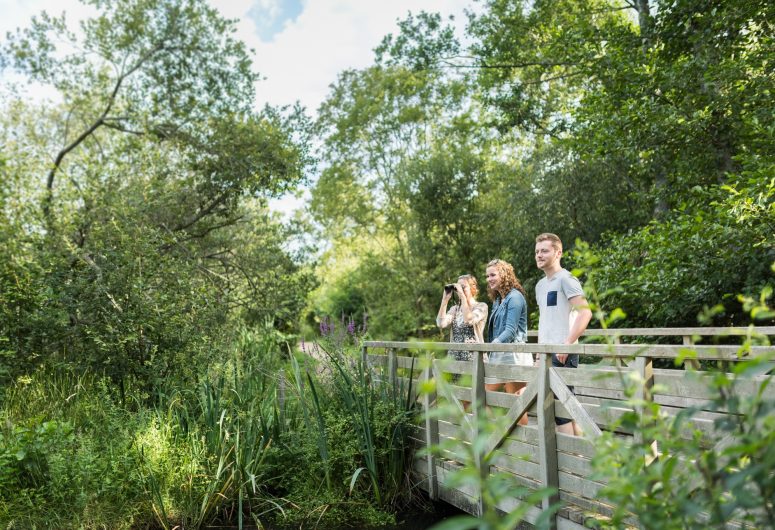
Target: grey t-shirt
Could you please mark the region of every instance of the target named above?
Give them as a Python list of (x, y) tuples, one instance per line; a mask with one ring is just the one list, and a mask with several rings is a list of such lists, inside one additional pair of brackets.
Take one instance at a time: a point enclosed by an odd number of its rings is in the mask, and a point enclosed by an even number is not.
[(562, 344), (567, 338), (576, 313), (569, 301), (570, 298), (585, 295), (578, 279), (565, 269), (561, 269), (550, 279), (544, 277), (536, 284), (536, 298), (540, 312), (538, 328), (538, 343)]

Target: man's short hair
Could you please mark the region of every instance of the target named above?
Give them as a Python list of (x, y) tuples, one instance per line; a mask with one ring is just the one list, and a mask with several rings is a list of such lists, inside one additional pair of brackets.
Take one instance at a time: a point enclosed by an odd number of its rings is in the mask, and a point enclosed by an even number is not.
[(557, 250), (562, 250), (562, 243), (560, 239), (556, 234), (550, 233), (542, 233), (537, 236), (535, 242), (538, 243), (544, 241), (551, 241), (553, 247)]

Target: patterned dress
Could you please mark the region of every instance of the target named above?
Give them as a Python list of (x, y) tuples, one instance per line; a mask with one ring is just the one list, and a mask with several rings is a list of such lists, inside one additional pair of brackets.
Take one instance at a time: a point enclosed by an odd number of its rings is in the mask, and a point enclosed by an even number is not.
[[(455, 314), (452, 320), (451, 342), (458, 343), (474, 343), (478, 342), (476, 336), (474, 326), (470, 324), (465, 324), (462, 312), (459, 305), (456, 308)], [(448, 355), (458, 361), (471, 361), (473, 357), (472, 351), (458, 350), (449, 350)]]
[[(471, 323), (466, 323), (461, 309), (460, 304), (454, 306), (442, 317), (437, 319), (437, 324), (442, 330), (451, 325), (450, 342), (457, 343), (483, 343), (482, 337), (484, 325), (487, 318), (488, 309), (486, 304), (482, 303), (475, 303), (471, 310)], [(473, 352), (466, 350), (449, 350), (448, 356), (457, 361), (471, 361), (473, 358)], [(460, 374), (452, 374), (451, 382), (456, 382), (460, 379)]]

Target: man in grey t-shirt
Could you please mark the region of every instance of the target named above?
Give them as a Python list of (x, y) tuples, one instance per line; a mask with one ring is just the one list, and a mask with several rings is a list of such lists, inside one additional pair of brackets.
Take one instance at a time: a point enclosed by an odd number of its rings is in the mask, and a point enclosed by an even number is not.
[[(568, 271), (562, 268), (560, 261), (562, 254), (562, 242), (556, 234), (544, 233), (536, 236), (535, 256), (537, 267), (545, 273), (545, 277), (540, 280), (536, 286), (536, 297), (539, 308), (538, 342), (549, 344), (574, 344), (585, 330), (592, 316), (579, 281)], [(552, 366), (578, 368), (578, 354), (552, 354)], [(568, 434), (581, 434), (578, 426), (570, 420), (559, 418), (556, 419), (558, 431)]]

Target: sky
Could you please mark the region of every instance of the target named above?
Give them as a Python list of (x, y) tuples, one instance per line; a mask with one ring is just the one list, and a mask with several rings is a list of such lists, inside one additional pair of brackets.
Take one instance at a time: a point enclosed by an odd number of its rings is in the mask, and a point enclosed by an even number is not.
[[(462, 30), (466, 20), (464, 9), (472, 6), (472, 0), (209, 0), (225, 17), (239, 20), (237, 36), (255, 51), (254, 66), (264, 79), (256, 84), (256, 102), (260, 108), (266, 103), (273, 105), (289, 105), (299, 101), (312, 115), (328, 93), (329, 85), (336, 81), (337, 74), (345, 69), (366, 67), (373, 62), (373, 50), (386, 34), (397, 32), (397, 20), (404, 18), (409, 12), (418, 13), (423, 10), (454, 16), (458, 27)], [(27, 26), (32, 16), (44, 10), (57, 15), (65, 11), (68, 20), (74, 22), (88, 16), (92, 9), (75, 0), (0, 0), (0, 36), (4, 40), (7, 32), (19, 27)], [(299, 199), (287, 197), (272, 203), (272, 208), (287, 214), (301, 204)]]
[[(257, 84), (256, 91), (258, 106), (268, 103), (275, 105), (290, 104), (298, 100), (311, 111), (315, 110), (326, 95), (329, 85), (335, 81), (338, 73), (347, 68), (356, 68), (368, 66), (373, 58), (373, 50), (387, 33), (396, 32), (396, 21), (411, 12), (437, 11), (445, 15), (454, 15), (461, 29), (465, 22), (464, 8), (471, 6), (473, 0), (210, 0), (210, 4), (217, 8), (226, 18), (238, 19), (238, 37), (255, 50), (254, 66), (266, 78)], [(76, 0), (0, 0), (0, 36), (5, 39), (6, 32), (21, 26), (27, 26), (32, 16), (45, 10), (52, 14), (66, 13), (68, 20), (74, 22), (93, 11)]]

